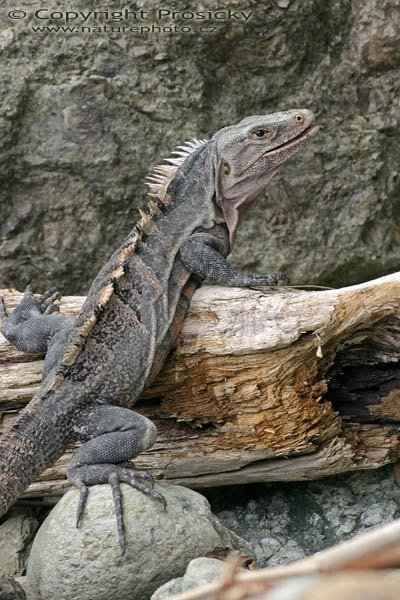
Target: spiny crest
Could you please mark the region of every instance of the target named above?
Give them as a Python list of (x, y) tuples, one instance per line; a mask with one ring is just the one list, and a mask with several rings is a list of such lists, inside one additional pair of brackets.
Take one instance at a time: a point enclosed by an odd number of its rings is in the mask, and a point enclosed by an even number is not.
[(191, 154), (210, 140), (204, 139), (195, 139), (185, 142), (186, 145), (178, 146), (176, 150), (172, 152), (172, 157), (165, 159), (166, 164), (157, 165), (153, 170), (151, 174), (147, 177), (148, 183), (145, 184), (149, 186), (149, 195), (162, 201), (164, 198), (169, 184), (172, 180), (181, 165), (187, 158)]
[(91, 331), (95, 325), (101, 312), (103, 311), (114, 294), (116, 284), (123, 278), (125, 271), (125, 265), (134, 252), (142, 236), (142, 234), (149, 226), (153, 215), (155, 211), (160, 212), (158, 206), (153, 203), (149, 208), (149, 213), (140, 210), (141, 218), (137, 225), (132, 230), (125, 241), (114, 263), (112, 272), (109, 275), (101, 288), (97, 293), (95, 298), (93, 311), (79, 327), (76, 326), (70, 338), (67, 348), (59, 365), (51, 386), (53, 390), (59, 386), (70, 368), (75, 362), (81, 351)]
[(148, 177), (150, 190), (149, 195), (155, 198), (150, 200), (146, 211), (139, 209), (140, 219), (126, 239), (115, 261), (113, 270), (98, 293), (94, 303), (94, 310), (81, 326), (75, 328), (51, 386), (51, 389), (56, 389), (61, 383), (69, 369), (75, 362), (98, 319), (99, 314), (103, 311), (114, 294), (115, 286), (124, 276), (124, 266), (134, 252), (144, 233), (149, 230), (154, 216), (160, 213), (165, 206), (163, 202), (167, 188), (180, 166), (190, 154), (209, 141), (205, 139), (193, 139), (173, 152), (176, 156), (165, 160), (169, 164), (155, 166), (152, 175)]

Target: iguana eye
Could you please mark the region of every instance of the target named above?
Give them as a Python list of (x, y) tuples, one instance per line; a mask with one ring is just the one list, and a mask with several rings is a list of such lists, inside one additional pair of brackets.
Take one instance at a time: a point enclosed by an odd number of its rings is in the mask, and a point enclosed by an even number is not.
[(297, 122), (298, 123), (300, 124), (304, 122), (304, 116), (301, 114), (297, 114), (295, 118)]
[(261, 128), (256, 130), (251, 134), (251, 137), (254, 139), (261, 139), (265, 138), (270, 134), (270, 130), (265, 128)]

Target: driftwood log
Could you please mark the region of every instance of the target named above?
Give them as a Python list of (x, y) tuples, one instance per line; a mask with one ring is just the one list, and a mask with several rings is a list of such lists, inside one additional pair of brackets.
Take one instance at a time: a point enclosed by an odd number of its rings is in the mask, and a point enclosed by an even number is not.
[[(160, 431), (154, 447), (134, 462), (141, 468), (148, 468), (156, 477), (192, 487), (202, 487), (263, 481), (305, 480), (352, 470), (375, 468), (400, 458), (400, 272), (367, 283), (338, 290), (306, 291), (287, 288), (249, 290), (205, 285), (194, 296), (178, 345), (155, 382), (135, 408), (153, 419)], [(0, 432), (12, 422), (18, 412), (30, 399), (40, 384), (42, 357), (20, 354), (0, 336)], [(65, 472), (71, 449), (27, 490), (26, 496), (58, 495), (66, 488)], [(76, 314), (84, 297), (64, 297), (59, 305), (62, 312)], [(9, 309), (18, 304), (21, 294), (11, 290), (0, 290)]]

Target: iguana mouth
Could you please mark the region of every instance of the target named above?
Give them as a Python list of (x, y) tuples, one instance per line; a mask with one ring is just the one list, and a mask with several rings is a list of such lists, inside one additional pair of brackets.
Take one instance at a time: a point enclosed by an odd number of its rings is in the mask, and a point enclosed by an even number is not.
[(266, 151), (263, 155), (277, 153), (281, 151), (282, 149), (291, 147), (290, 148), (303, 143), (307, 139), (311, 137), (317, 133), (319, 129), (319, 125), (313, 124), (309, 126), (309, 127), (293, 138), (283, 143), (279, 146), (271, 150)]

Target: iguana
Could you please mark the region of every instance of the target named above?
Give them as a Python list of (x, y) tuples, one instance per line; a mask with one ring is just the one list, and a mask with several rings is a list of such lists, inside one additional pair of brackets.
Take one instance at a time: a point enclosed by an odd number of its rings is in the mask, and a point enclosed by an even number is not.
[(119, 482), (125, 482), (164, 504), (164, 498), (153, 486), (152, 476), (136, 469), (130, 460), (154, 444), (157, 430), (150, 420), (130, 409), (159, 371), (176, 340), (193, 293), (204, 279), (230, 286), (274, 285), (288, 279), (281, 273), (263, 275), (237, 271), (226, 259), (233, 246), (237, 229), (256, 197), (279, 168), (303, 146), (318, 130), (313, 113), (308, 110), (289, 110), (268, 115), (247, 117), (235, 125), (224, 127), (209, 140), (194, 140), (179, 147), (174, 156), (155, 168), (149, 179), (151, 199), (147, 210), (95, 278), (77, 320), (57, 313), (58, 292), (54, 288), (37, 299), (29, 287), (10, 317), (1, 301), (2, 334), (21, 351), (34, 353), (47, 351), (41, 388), (0, 440), (0, 515), (5, 513), (27, 486), (62, 454), (69, 443), (79, 440), (83, 443), (73, 456), (67, 474), (69, 482), (80, 490), (77, 520), (79, 525), (90, 484), (111, 483), (117, 519), (117, 529), (122, 552), (126, 549)]

